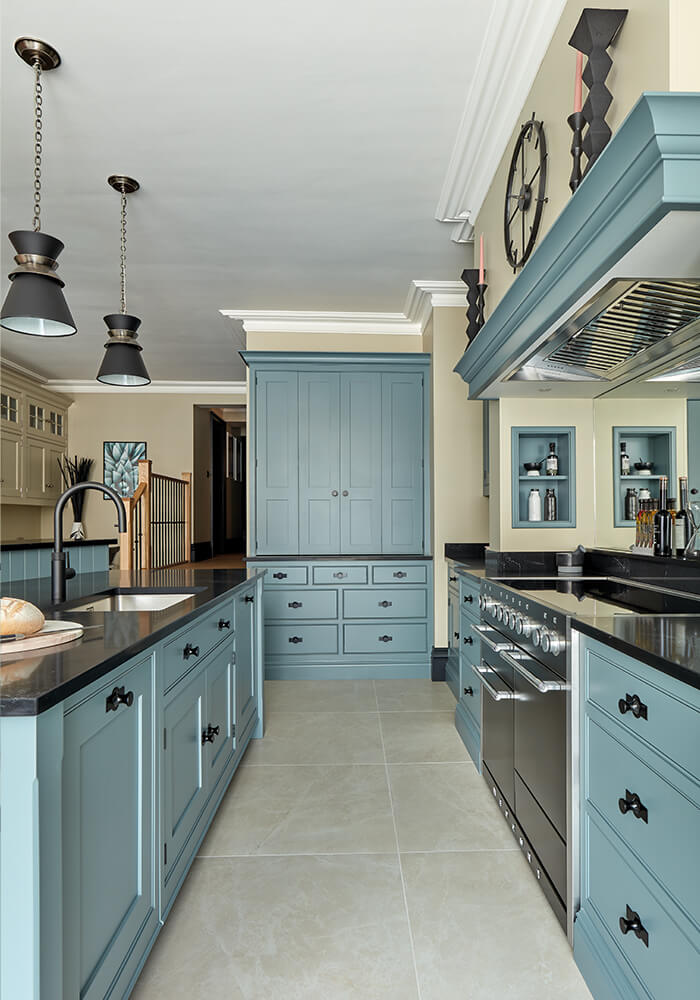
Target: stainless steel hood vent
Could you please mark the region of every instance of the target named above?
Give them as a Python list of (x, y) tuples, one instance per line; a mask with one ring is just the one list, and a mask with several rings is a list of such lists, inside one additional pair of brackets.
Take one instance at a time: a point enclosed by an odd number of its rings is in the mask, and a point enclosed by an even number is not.
[(700, 318), (700, 281), (685, 279), (617, 279), (610, 282), (551, 335), (525, 365), (512, 375), (513, 380), (545, 379), (550, 380), (588, 379), (613, 380), (621, 367), (647, 349), (684, 329)]

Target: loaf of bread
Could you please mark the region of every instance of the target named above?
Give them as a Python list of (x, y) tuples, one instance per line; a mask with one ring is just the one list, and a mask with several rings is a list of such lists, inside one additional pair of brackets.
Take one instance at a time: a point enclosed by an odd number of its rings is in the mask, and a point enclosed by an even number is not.
[(11, 598), (0, 598), (0, 635), (15, 635), (30, 636), (41, 630), (45, 623), (45, 617), (39, 609), (27, 601)]

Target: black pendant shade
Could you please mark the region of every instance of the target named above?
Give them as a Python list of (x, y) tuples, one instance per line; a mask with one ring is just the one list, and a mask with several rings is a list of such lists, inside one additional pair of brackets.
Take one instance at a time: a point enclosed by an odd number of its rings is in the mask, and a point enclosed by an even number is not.
[(142, 348), (136, 341), (138, 328), (142, 322), (135, 316), (127, 314), (110, 314), (103, 318), (109, 330), (110, 338), (105, 345), (105, 354), (96, 379), (106, 384), (124, 387), (144, 386), (151, 382), (141, 355)]
[(0, 325), (8, 330), (27, 335), (47, 337), (60, 337), (74, 335), (77, 329), (63, 294), (64, 282), (56, 275), (57, 259), (64, 247), (61, 241), (44, 233), (35, 231), (15, 231), (9, 234), (9, 238), (15, 249), (17, 266), (9, 275), (11, 285), (0, 313)]

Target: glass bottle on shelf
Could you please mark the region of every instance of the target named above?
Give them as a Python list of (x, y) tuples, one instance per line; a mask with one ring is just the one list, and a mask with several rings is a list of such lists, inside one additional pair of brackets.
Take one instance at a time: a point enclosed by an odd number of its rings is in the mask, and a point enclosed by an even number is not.
[(679, 479), (679, 490), (680, 506), (675, 518), (673, 544), (674, 550), (676, 555), (680, 556), (684, 555), (685, 548), (689, 540), (692, 531), (691, 522), (688, 511), (688, 478), (682, 475)]
[(620, 442), (621, 453), (620, 456), (620, 472), (621, 476), (630, 476), (630, 459), (626, 449), (626, 442)]
[(654, 540), (653, 545), (653, 552), (655, 556), (670, 556), (672, 543), (671, 524), (671, 517), (668, 507), (667, 497), (668, 481), (668, 476), (660, 476), (659, 485), (660, 494), (658, 508), (655, 512), (653, 523)]
[(544, 521), (557, 521), (557, 500), (554, 489), (550, 488), (547, 488), (544, 500)]
[(559, 474), (559, 462), (555, 447), (555, 442), (550, 442), (549, 447), (550, 451), (546, 458), (545, 467), (546, 475), (555, 476)]
[(528, 521), (537, 522), (542, 520), (542, 504), (541, 495), (539, 489), (533, 488), (530, 491), (528, 498)]
[(626, 521), (636, 521), (639, 507), (639, 500), (636, 488), (628, 488), (624, 500), (624, 516)]

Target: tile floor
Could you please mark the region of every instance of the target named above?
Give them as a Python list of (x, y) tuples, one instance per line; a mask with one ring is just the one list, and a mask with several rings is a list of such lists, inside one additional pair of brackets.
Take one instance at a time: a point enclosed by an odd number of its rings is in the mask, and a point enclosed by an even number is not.
[(370, 681), (267, 681), (266, 739), (251, 744), (132, 995), (134, 1000), (439, 1000), (590, 1000), (565, 938), (454, 729), (454, 700), (445, 685), (420, 680)]

